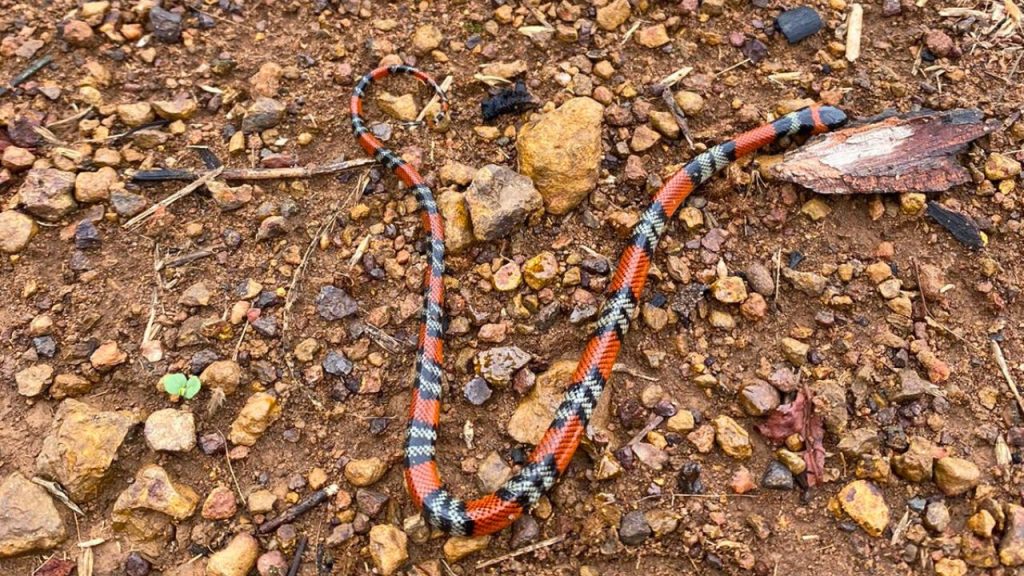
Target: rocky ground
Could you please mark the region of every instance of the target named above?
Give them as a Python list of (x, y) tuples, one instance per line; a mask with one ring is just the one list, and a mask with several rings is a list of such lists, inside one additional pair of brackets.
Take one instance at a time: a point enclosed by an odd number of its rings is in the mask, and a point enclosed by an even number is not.
[[(1024, 373), (1019, 292), (1021, 161), (1024, 154), (1021, 11), (1014, 2), (811, 2), (822, 28), (790, 44), (774, 26), (786, 5), (772, 0), (400, 2), (244, 0), (65, 2), (1, 4), (0, 79), (13, 78), (44, 55), (53, 61), (0, 95), (0, 291), (0, 561), (2, 574), (222, 576), (283, 575), (302, 549), (298, 574), (758, 574), (1016, 574), (1024, 562), (1021, 405), (1006, 382)], [(705, 147), (811, 102), (830, 103), (861, 119), (884, 111), (976, 107), (999, 125), (961, 156), (974, 181), (930, 198), (972, 217), (988, 237), (987, 247), (971, 251), (925, 215), (923, 194), (818, 197), (773, 177), (772, 167), (794, 140), (731, 167), (687, 201), (659, 249), (644, 300), (583, 446), (555, 490), (512, 528), (487, 539), (447, 538), (423, 526), (402, 487), (401, 450), (425, 262), (415, 201), (388, 172), (368, 165), (314, 178), (239, 181), (208, 173), (208, 184), (166, 206), (157, 206), (186, 182), (139, 183), (132, 174), (154, 168), (208, 171), (195, 147), (206, 147), (230, 169), (283, 167), (361, 158), (346, 113), (354, 80), (376, 65), (402, 61), (452, 79), (452, 120), (447, 126), (409, 127), (431, 94), (406, 78), (375, 86), (365, 108), (372, 131), (422, 171), (435, 190), (447, 227), (449, 297), (440, 465), (453, 491), (468, 497), (499, 486), (521, 463), (548, 423), (600, 305), (624, 237), (661, 182)], [(520, 78), (535, 101), (488, 122), (481, 118), (482, 101)], [(318, 494), (327, 500), (273, 529), (256, 528)], [(850, 54), (848, 18), (863, 8), (861, 55)], [(671, 74), (675, 80), (664, 99), (655, 85)]]

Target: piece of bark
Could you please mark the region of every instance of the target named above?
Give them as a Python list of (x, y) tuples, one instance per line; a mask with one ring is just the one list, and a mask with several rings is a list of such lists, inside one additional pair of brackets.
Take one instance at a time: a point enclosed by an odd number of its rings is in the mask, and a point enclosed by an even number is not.
[(778, 179), (796, 183), (822, 194), (850, 194), (920, 192), (939, 192), (970, 181), (970, 173), (956, 160), (956, 155), (964, 150), (968, 143), (997, 129), (998, 121), (983, 121), (982, 113), (975, 109), (958, 109), (943, 112), (927, 111), (889, 117), (879, 121), (832, 132), (787, 155), (773, 170)]
[(979, 249), (984, 247), (987, 243), (987, 239), (974, 220), (968, 215), (949, 209), (934, 201), (928, 201), (926, 211), (927, 215), (953, 235), (960, 242), (972, 248)]

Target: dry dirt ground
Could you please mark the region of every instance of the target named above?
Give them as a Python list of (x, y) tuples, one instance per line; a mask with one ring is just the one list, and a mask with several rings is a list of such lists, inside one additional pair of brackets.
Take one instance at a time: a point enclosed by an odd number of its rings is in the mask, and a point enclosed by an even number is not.
[[(771, 0), (761, 7), (735, 0), (690, 12), (684, 3), (636, 1), (625, 25), (568, 42), (555, 38), (535, 43), (515, 29), (548, 22), (569, 27), (596, 18), (590, 2), (481, 1), (363, 2), (354, 2), (196, 1), (214, 25), (203, 29), (196, 11), (186, 9), (184, 42), (143, 46), (98, 37), (91, 46), (73, 47), (56, 33), (74, 2), (0, 2), (0, 35), (42, 38), (55, 63), (0, 100), (0, 105), (43, 112), (49, 124), (84, 108), (79, 96), (87, 61), (99, 61), (113, 76), (100, 91), (105, 105), (161, 99), (188, 92), (201, 103), (182, 133), (116, 168), (129, 189), (156, 201), (182, 184), (137, 185), (126, 174), (143, 166), (202, 167), (190, 144), (209, 146), (230, 167), (254, 166), (259, 150), (230, 155), (224, 126), (237, 123), (253, 75), (269, 60), (285, 69), (276, 98), (289, 106), (275, 148), (304, 163), (359, 157), (346, 111), (353, 79), (393, 53), (438, 77), (453, 75), (453, 124), (446, 134), (394, 126), (391, 148), (419, 155), (432, 181), (444, 163), (517, 165), (514, 138), (487, 139), (475, 131), (488, 87), (473, 77), (486, 62), (524, 60), (528, 87), (541, 103), (561, 103), (571, 96), (556, 78), (573, 61), (612, 61), (615, 76), (592, 82), (612, 89), (616, 105), (665, 109), (645, 87), (685, 65), (694, 70), (675, 87), (701, 93), (706, 106), (688, 120), (693, 141), (708, 146), (769, 117), (789, 99), (830, 100), (856, 119), (893, 109), (976, 107), (1008, 126), (975, 143), (961, 159), (977, 173), (976, 181), (938, 196), (973, 216), (988, 232), (988, 247), (971, 251), (925, 217), (901, 212), (898, 196), (880, 198), (885, 212), (871, 216), (879, 197), (826, 197), (831, 213), (817, 222), (799, 213), (811, 193), (770, 179), (749, 181), (756, 164), (718, 177), (698, 194), (706, 224), (692, 230), (675, 221), (667, 233), (679, 245), (700, 239), (714, 226), (730, 233), (717, 255), (691, 246), (681, 250), (695, 281), (712, 278), (719, 257), (731, 271), (803, 255), (798, 269), (823, 273), (852, 303), (839, 309), (783, 281), (763, 320), (749, 321), (734, 310), (735, 329), (712, 328), (704, 314), (712, 303), (656, 332), (638, 318), (619, 359), (637, 375), (618, 374), (610, 388), (611, 429), (620, 444), (637, 431), (616, 414), (655, 380), (675, 406), (701, 412), (704, 421), (731, 414), (752, 434), (753, 458), (740, 462), (715, 449), (703, 455), (678, 434), (661, 471), (637, 463), (612, 480), (595, 481), (592, 454), (580, 452), (539, 516), (539, 540), (564, 535), (566, 540), (477, 572), (474, 563), (511, 551), (509, 530), (471, 557), (439, 566), (444, 538), (409, 544), (410, 559), (427, 573), (632, 574), (932, 574), (940, 558), (961, 558), (959, 540), (976, 505), (972, 494), (945, 498), (952, 520), (942, 533), (922, 531), (920, 514), (909, 511), (910, 528), (891, 536), (914, 496), (943, 500), (934, 482), (911, 483), (895, 476), (880, 484), (892, 516), (888, 530), (877, 539), (829, 514), (827, 503), (854, 475), (854, 464), (838, 453), (839, 435), (825, 435), (831, 481), (812, 489), (732, 494), (730, 479), (744, 465), (758, 482), (774, 452), (739, 407), (736, 391), (744, 381), (786, 365), (778, 342), (794, 334), (812, 346), (817, 364), (804, 367), (803, 379), (834, 379), (848, 388), (849, 428), (897, 426), (974, 462), (1001, 503), (1020, 503), (1019, 447), (1012, 446), (1013, 464), (997, 466), (993, 445), (1023, 423), (991, 354), (988, 337), (998, 335), (1014, 376), (1024, 375), (1020, 306), (1020, 182), (991, 195), (980, 171), (991, 151), (1020, 156), (1021, 133), (1010, 126), (1023, 101), (1020, 30), (999, 38), (988, 19), (940, 12), (955, 6), (992, 14), (991, 2), (905, 1), (899, 15), (883, 16), (880, 2), (866, 3), (862, 57), (850, 65), (831, 44), (842, 41), (848, 8), (843, 0), (812, 3), (826, 21), (823, 31), (795, 45), (763, 31), (787, 4)], [(371, 356), (357, 362), (357, 373), (380, 377), (379, 393), (332, 394), (339, 382), (296, 360), (295, 345), (313, 337), (326, 349), (345, 349), (363, 339), (353, 322), (328, 322), (317, 315), (313, 299), (325, 283), (346, 288), (359, 303), (358, 319), (390, 310), (383, 332), (407, 342), (418, 327), (398, 312), (419, 290), (419, 220), (393, 175), (375, 171), (364, 195), (352, 197), (359, 171), (336, 176), (265, 182), (250, 204), (233, 213), (218, 210), (200, 193), (172, 204), (170, 224), (161, 231), (125, 231), (116, 217), (99, 220), (102, 245), (89, 253), (90, 274), (72, 270), (73, 244), (63, 227), (78, 221), (85, 209), (41, 230), (24, 251), (0, 261), (0, 473), (31, 473), (59, 401), (19, 396), (12, 375), (36, 362), (27, 324), (44, 311), (54, 319), (55, 371), (81, 374), (95, 383), (82, 400), (99, 408), (150, 411), (175, 406), (155, 387), (163, 373), (187, 370), (195, 352), (208, 349), (242, 364), (243, 386), (210, 414), (207, 389), (189, 403), (200, 434), (227, 430), (251, 391), (272, 389), (282, 402), (283, 415), (229, 471), (224, 455), (162, 454), (148, 449), (140, 428), (126, 439), (98, 497), (81, 503), (85, 517), (64, 516), (71, 537), (57, 550), (0, 561), (0, 573), (28, 575), (51, 553), (79, 558), (78, 541), (117, 537), (110, 524), (113, 502), (143, 465), (156, 462), (202, 497), (219, 484), (248, 493), (263, 486), (287, 499), (289, 481), (318, 467), (352, 493), (341, 472), (347, 459), (382, 456), (392, 464), (373, 490), (391, 498), (370, 524), (396, 523), (415, 513), (403, 486), (400, 454), (413, 355), (406, 349), (388, 350), (369, 337)], [(508, 387), (477, 408), (461, 394), (469, 375), (463, 351), (495, 347), (478, 339), (477, 325), (505, 321), (511, 329), (502, 346), (517, 346), (535, 355), (532, 370), (580, 353), (588, 325), (567, 322), (576, 289), (555, 284), (545, 298), (562, 302), (565, 311), (548, 329), (512, 315), (514, 294), (492, 290), (480, 268), (504, 257), (520, 261), (554, 245), (562, 268), (570, 255), (616, 257), (624, 243), (611, 221), (615, 211), (641, 211), (650, 195), (642, 183), (626, 183), (615, 149), (641, 122), (603, 130), (606, 160), (597, 192), (567, 216), (538, 216), (502, 241), (480, 244), (448, 260), (451, 285), (476, 316), (468, 333), (448, 338), (447, 393), (439, 450), (441, 470), (457, 494), (478, 493), (475, 467), (493, 449), (509, 463), (518, 446), (504, 432), (521, 396)], [(289, 289), (299, 256), (336, 213), (336, 226), (310, 256), (285, 330), (282, 307), (268, 309), (280, 323), (276, 338), (234, 328), (179, 349), (172, 338), (187, 318), (227, 315), (239, 284), (251, 278), (270, 290)], [(892, 327), (886, 302), (863, 274), (845, 284), (833, 273), (841, 264), (877, 262), (881, 251), (913, 292), (915, 265), (937, 265), (950, 289), (928, 311), (945, 329), (926, 325), (916, 296), (914, 327)], [(952, 371), (940, 403), (927, 396), (901, 407), (882, 408), (900, 365), (924, 371), (912, 355), (878, 344), (875, 334), (888, 327), (905, 337), (918, 330)], [(257, 521), (243, 506), (234, 519), (212, 523), (197, 514), (179, 523), (169, 545), (150, 561), (164, 571), (213, 549)], [(675, 532), (628, 547), (617, 540), (618, 516), (633, 510), (665, 509), (681, 517)], [(317, 574), (316, 550), (343, 513), (334, 502), (302, 517), (294, 528), (311, 542), (299, 575)], [(297, 208), (293, 229), (274, 241), (256, 241), (260, 203), (290, 200)], [(365, 534), (324, 550), (338, 575), (371, 572)], [(90, 340), (118, 342), (129, 362), (101, 375), (74, 351)], [(172, 256), (219, 245), (228, 229), (241, 233), (240, 247), (154, 273), (155, 253)], [(683, 140), (665, 140), (641, 156), (650, 175), (694, 155)], [(166, 358), (147, 363), (139, 351), (155, 288)], [(675, 495), (677, 469), (691, 459), (701, 463), (705, 495)], [(666, 23), (671, 42), (653, 50), (626, 38), (632, 26)], [(412, 55), (411, 35), (424, 24), (434, 24), (444, 35), (436, 54)], [(769, 55), (755, 66), (728, 39), (736, 31), (765, 42)], [(944, 30), (956, 46), (950, 58), (922, 57), (927, 33)], [(214, 294), (202, 310), (177, 303), (183, 289), (201, 280)], [(700, 354), (718, 383), (704, 391), (694, 385), (693, 354)], [(119, 567), (131, 543), (98, 549), (97, 562)], [(881, 376), (865, 390), (854, 385), (856, 372), (871, 363)], [(0, 79), (15, 76), (30, 60), (0, 58)], [(428, 93), (403, 79), (386, 88), (424, 101)], [(213, 107), (205, 87), (239, 94), (235, 103)], [(408, 260), (376, 280), (369, 273), (404, 250)], [(70, 149), (89, 137), (72, 127), (54, 132)], [(529, 119), (525, 113), (493, 121), (503, 135)], [(682, 287), (666, 278), (652, 282), (649, 297)], [(348, 260), (368, 234), (367, 258), (351, 267)], [(14, 173), (0, 194), (6, 204), (23, 178)], [(495, 22), (495, 10), (510, 5), (514, 22)], [(230, 58), (234, 71), (217, 76), (210, 66)], [(771, 535), (758, 534), (748, 519), (761, 516)], [(467, 421), (476, 431), (472, 450), (461, 436)], [(39, 85), (60, 87), (54, 101), (39, 93)], [(264, 550), (295, 545), (261, 537)], [(33, 151), (41, 159), (57, 153), (45, 143)], [(113, 1), (114, 8), (130, 14), (136, 3)], [(835, 313), (832, 326), (820, 323), (821, 312)], [(645, 352), (665, 353), (657, 368)], [(313, 135), (308, 146), (296, 143), (301, 132)], [(375, 105), (366, 114), (384, 120)]]

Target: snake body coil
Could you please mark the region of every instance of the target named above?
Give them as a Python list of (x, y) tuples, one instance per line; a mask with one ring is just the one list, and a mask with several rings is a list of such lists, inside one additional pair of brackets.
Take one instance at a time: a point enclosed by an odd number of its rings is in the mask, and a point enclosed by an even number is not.
[(447, 113), (447, 101), (441, 88), (426, 73), (406, 65), (381, 67), (364, 76), (355, 87), (350, 105), (354, 132), (362, 149), (391, 171), (417, 196), (429, 242), (428, 255), (429, 267), (425, 275), (423, 317), (419, 333), (415, 379), (404, 449), (406, 484), (411, 497), (429, 523), (451, 534), (476, 536), (494, 533), (508, 526), (547, 493), (571, 461), (605, 385), (642, 294), (655, 248), (668, 224), (686, 197), (714, 174), (732, 162), (786, 136), (821, 133), (845, 124), (846, 114), (830, 106), (815, 106), (794, 112), (716, 146), (697, 156), (662, 186), (638, 222), (620, 258), (598, 320), (552, 423), (530, 456), (527, 464), (496, 492), (465, 503), (443, 487), (435, 458), (441, 399), (444, 282), (444, 225), (431, 191), (415, 168), (387, 149), (368, 130), (362, 117), (362, 98), (370, 84), (392, 74), (409, 74), (432, 87), (439, 96), (443, 113)]

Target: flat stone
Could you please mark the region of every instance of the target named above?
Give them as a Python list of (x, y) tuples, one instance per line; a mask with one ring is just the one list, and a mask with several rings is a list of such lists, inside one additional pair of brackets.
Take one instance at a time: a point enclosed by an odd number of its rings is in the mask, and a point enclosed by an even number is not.
[(577, 97), (569, 100), (556, 109), (521, 127), (516, 143), (522, 173), (531, 179), (542, 197), (546, 210), (553, 214), (565, 214), (578, 205), (596, 187), (603, 155), (601, 136), (603, 117), (603, 107), (598, 102), (587, 97)]
[(1006, 528), (999, 546), (999, 560), (1003, 565), (1012, 567), (1024, 565), (1024, 507), (1012, 503), (1006, 505)]
[(920, 483), (929, 480), (933, 477), (933, 463), (937, 453), (937, 449), (935, 445), (926, 439), (919, 437), (910, 437), (909, 442), (909, 447), (904, 453), (894, 455), (891, 459), (893, 471), (902, 478), (910, 482)]
[(641, 46), (648, 48), (657, 48), (669, 43), (670, 39), (664, 24), (658, 24), (650, 26), (644, 27), (637, 31), (633, 39)]
[(163, 119), (174, 121), (179, 120), (187, 120), (191, 118), (198, 109), (198, 105), (195, 100), (187, 97), (183, 97), (172, 100), (163, 100), (153, 101), (150, 103), (156, 115)]
[(369, 550), (371, 558), (378, 572), (383, 576), (389, 576), (393, 574), (408, 561), (408, 537), (403, 531), (393, 525), (381, 524), (372, 527), (369, 532)]
[(0, 485), (0, 558), (8, 558), (24, 554), (45, 552), (63, 542), (66, 537), (65, 525), (52, 498), (45, 489), (31, 482), (19, 472), (15, 471), (6, 477)]
[(257, 392), (249, 397), (236, 419), (232, 422), (228, 436), (229, 440), (236, 445), (253, 446), (261, 435), (280, 417), (282, 411), (276, 397), (264, 392)]
[(510, 383), (515, 373), (529, 362), (532, 356), (518, 347), (511, 346), (488, 349), (477, 354), (474, 361), (476, 372), (494, 386), (502, 388)]
[(344, 470), (344, 474), (347, 481), (351, 484), (358, 487), (364, 487), (372, 485), (382, 478), (387, 471), (388, 467), (386, 462), (376, 457), (362, 459), (353, 459), (346, 464)]
[(981, 473), (978, 467), (971, 461), (953, 457), (945, 457), (937, 460), (934, 465), (934, 474), (936, 485), (948, 496), (954, 496), (962, 494), (977, 486), (981, 480)]
[(229, 542), (227, 546), (210, 556), (206, 571), (206, 576), (246, 576), (255, 565), (259, 552), (259, 542), (249, 533), (244, 532), (237, 535)]
[(51, 382), (53, 377), (53, 367), (47, 364), (37, 364), (22, 370), (15, 374), (15, 380), (19, 394), (28, 397), (34, 397), (40, 395)]
[(195, 307), (208, 305), (213, 293), (209, 290), (204, 282), (199, 281), (184, 290), (178, 300), (178, 303), (185, 306)]
[(278, 500), (277, 496), (269, 490), (265, 489), (260, 489), (252, 492), (248, 495), (246, 504), (250, 513), (255, 514), (266, 514), (272, 512)]
[(486, 535), (477, 537), (455, 536), (448, 538), (443, 546), (443, 552), (447, 561), (453, 563), (484, 549), (489, 545), (492, 536)]
[(194, 415), (190, 412), (169, 408), (155, 411), (147, 418), (144, 428), (144, 435), (148, 446), (154, 451), (181, 452), (188, 452), (196, 446), (196, 431)]
[(210, 388), (219, 388), (227, 395), (233, 394), (237, 389), (241, 380), (241, 369), (237, 362), (230, 360), (218, 360), (211, 363), (203, 369), (200, 378), (201, 382), (206, 386)]
[(748, 432), (733, 419), (725, 415), (720, 415), (712, 421), (715, 432), (715, 439), (719, 447), (730, 457), (740, 459), (745, 459), (752, 456), (752, 446)]
[(18, 192), (21, 203), (27, 212), (43, 220), (50, 222), (56, 222), (73, 211), (77, 205), (72, 195), (76, 177), (75, 173), (48, 168), (29, 170)]
[(429, 54), (430, 52), (439, 48), (444, 37), (440, 29), (432, 24), (426, 24), (417, 27), (412, 36), (411, 40), (413, 52), (419, 55)]
[(133, 103), (127, 103), (118, 105), (116, 109), (117, 114), (122, 123), (131, 128), (135, 128), (154, 121), (155, 117), (152, 107), (148, 102), (137, 102)]
[(35, 155), (28, 149), (12, 145), (4, 149), (0, 161), (0, 165), (8, 169), (12, 172), (19, 172), (30, 169), (36, 160)]
[(148, 554), (157, 555), (166, 545), (171, 526), (176, 521), (184, 520), (193, 514), (199, 502), (199, 497), (190, 487), (173, 482), (163, 468), (154, 464), (142, 467), (135, 475), (135, 481), (120, 494), (115, 502), (111, 516), (114, 529), (128, 537), (135, 545)]
[(25, 249), (38, 230), (36, 223), (32, 218), (14, 210), (0, 211), (0, 251), (9, 254), (16, 254)]
[(471, 220), (474, 237), (481, 241), (492, 241), (508, 236), (517, 227), (523, 224), (530, 215), (543, 207), (543, 201), (530, 178), (523, 176), (504, 166), (489, 164), (477, 171), (472, 182), (465, 193), (465, 200)]
[(726, 276), (716, 280), (711, 286), (711, 293), (714, 298), (720, 302), (730, 304), (741, 303), (747, 299), (747, 292), (746, 287), (742, 279), (737, 276)]
[(626, 22), (631, 14), (631, 7), (628, 0), (614, 0), (614, 1), (602, 7), (597, 9), (596, 21), (598, 25), (602, 30), (609, 31), (613, 31)]
[(881, 491), (876, 485), (866, 480), (856, 480), (844, 486), (828, 506), (835, 512), (842, 511), (852, 519), (871, 536), (880, 537), (888, 525), (890, 518), (890, 511)]
[(236, 514), (238, 509), (237, 502), (234, 492), (229, 488), (225, 486), (217, 486), (209, 493), (202, 506), (201, 515), (204, 519), (211, 520), (223, 520), (232, 518)]
[(243, 133), (261, 132), (268, 129), (276, 126), (284, 119), (286, 108), (284, 104), (277, 100), (265, 97), (258, 97), (246, 110), (242, 120), (241, 129)]
[(515, 441), (534, 445), (539, 442), (554, 416), (563, 394), (564, 388), (570, 381), (576, 366), (575, 361), (559, 361), (551, 365), (548, 370), (538, 376), (530, 393), (516, 408), (507, 425), (507, 432)]
[(82, 501), (95, 497), (108, 469), (116, 456), (118, 450), (129, 430), (139, 422), (137, 415), (128, 411), (101, 411), (79, 401), (67, 399), (58, 407), (50, 434), (44, 439), (42, 449), (36, 459), (36, 467), (40, 475), (58, 481), (66, 489), (73, 500)]
[(827, 283), (827, 279), (817, 273), (796, 271), (788, 267), (783, 267), (781, 271), (782, 277), (789, 281), (796, 289), (810, 296), (818, 296), (824, 293)]
[(619, 524), (619, 538), (622, 543), (628, 546), (636, 546), (641, 544), (653, 535), (653, 531), (650, 526), (642, 510), (633, 510), (623, 515)]
[(741, 406), (745, 413), (751, 416), (764, 416), (779, 406), (781, 402), (780, 393), (770, 384), (762, 380), (756, 380), (746, 384), (741, 389), (739, 398)]
[(315, 303), (318, 314), (325, 320), (332, 321), (340, 320), (356, 313), (358, 309), (358, 303), (343, 290), (331, 285), (326, 285), (321, 288), (315, 300)]

